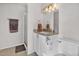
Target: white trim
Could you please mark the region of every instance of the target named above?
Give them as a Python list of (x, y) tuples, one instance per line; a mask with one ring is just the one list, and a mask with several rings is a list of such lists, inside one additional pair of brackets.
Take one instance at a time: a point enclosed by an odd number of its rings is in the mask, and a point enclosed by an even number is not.
[(3, 48), (0, 48), (0, 50), (9, 48), (16, 47), (16, 46), (24, 44), (25, 43), (21, 43), (19, 44), (18, 44), (7, 46)]
[(27, 47), (25, 43), (24, 44), (26, 51), (27, 49)]

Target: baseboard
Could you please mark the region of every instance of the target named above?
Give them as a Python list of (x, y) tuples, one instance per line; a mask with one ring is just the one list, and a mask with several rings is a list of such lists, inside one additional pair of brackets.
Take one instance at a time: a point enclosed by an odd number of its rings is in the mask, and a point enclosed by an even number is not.
[(25, 49), (27, 50), (27, 46), (24, 42)]

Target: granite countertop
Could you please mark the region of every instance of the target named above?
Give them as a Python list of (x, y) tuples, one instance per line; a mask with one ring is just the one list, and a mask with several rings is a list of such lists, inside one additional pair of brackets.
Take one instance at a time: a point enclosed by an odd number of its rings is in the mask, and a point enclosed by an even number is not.
[(54, 32), (43, 32), (45, 31), (41, 32), (37, 32), (35, 29), (34, 32), (35, 33), (36, 33), (40, 35), (46, 36), (50, 36), (58, 34)]

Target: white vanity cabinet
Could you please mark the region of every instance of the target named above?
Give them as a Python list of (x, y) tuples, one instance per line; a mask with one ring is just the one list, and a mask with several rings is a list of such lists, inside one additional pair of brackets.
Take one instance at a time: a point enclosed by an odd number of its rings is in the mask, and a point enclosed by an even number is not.
[(41, 51), (42, 53), (42, 49), (45, 49), (43, 47), (43, 43), (40, 43), (43, 41), (40, 41), (45, 39), (40, 35), (35, 33), (34, 36), (34, 50), (40, 57), (42, 55)]
[[(40, 34), (35, 34), (34, 45), (34, 50), (38, 55), (43, 56), (43, 53), (45, 53), (49, 51), (49, 47), (46, 42), (47, 36), (39, 35)], [(52, 36), (51, 35), (51, 37), (52, 37)]]
[[(54, 53), (57, 52), (56, 50), (57, 50), (57, 46), (58, 44), (56, 44), (56, 41), (55, 44), (53, 44), (54, 42), (52, 41), (52, 36), (44, 36), (44, 35), (40, 35), (40, 34), (35, 33), (35, 36), (34, 36), (35, 38), (34, 38), (34, 50), (38, 55), (43, 56), (44, 54), (47, 54), (47, 55), (54, 55), (50, 53)], [(47, 39), (47, 37), (49, 38), (49, 40)], [(48, 41), (50, 41), (49, 43)], [(48, 40), (48, 41), (45, 40)], [(47, 42), (48, 42), (48, 43)], [(53, 44), (53, 45), (52, 44)], [(56, 47), (55, 47), (56, 46)]]
[[(47, 44), (47, 40), (46, 42), (47, 36), (45, 36), (35, 33), (34, 36), (35, 37), (34, 40), (34, 51), (40, 56), (44, 56), (42, 55), (48, 56), (52, 56), (62, 54), (68, 56), (79, 56), (79, 45), (78, 41), (74, 41), (70, 39), (68, 39), (62, 38), (62, 39), (57, 37), (57, 35), (55, 36), (56, 35), (49, 36), (47, 37), (51, 37), (49, 38), (53, 41), (51, 41), (49, 40), (51, 45)], [(52, 42), (52, 45), (51, 43)]]

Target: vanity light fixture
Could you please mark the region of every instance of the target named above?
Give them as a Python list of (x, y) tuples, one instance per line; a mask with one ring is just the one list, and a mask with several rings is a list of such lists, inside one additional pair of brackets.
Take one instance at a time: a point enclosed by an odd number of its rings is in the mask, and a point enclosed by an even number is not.
[(44, 8), (43, 7), (43, 12), (49, 12), (49, 13), (56, 10), (57, 9), (57, 5), (54, 3), (52, 3), (48, 5)]

